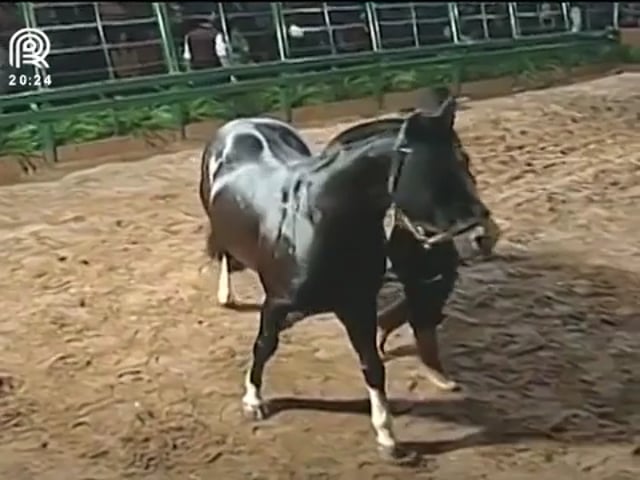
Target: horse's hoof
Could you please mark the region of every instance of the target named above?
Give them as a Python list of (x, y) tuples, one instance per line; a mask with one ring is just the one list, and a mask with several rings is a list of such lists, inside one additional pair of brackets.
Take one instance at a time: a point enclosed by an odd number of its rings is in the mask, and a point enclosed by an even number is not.
[(224, 299), (218, 298), (218, 304), (220, 307), (232, 309), (238, 306), (238, 303), (235, 298), (228, 299)]
[(396, 445), (384, 445), (378, 444), (378, 453), (381, 459), (386, 462), (396, 462), (402, 459), (404, 455), (401, 449)]
[(457, 382), (448, 378), (443, 374), (435, 370), (427, 369), (426, 375), (430, 382), (439, 389), (443, 391), (451, 392), (455, 391), (459, 391), (461, 387)]
[(262, 405), (249, 405), (244, 403), (242, 404), (244, 416), (247, 420), (252, 421), (262, 421), (267, 417), (267, 413), (265, 405), (261, 404)]

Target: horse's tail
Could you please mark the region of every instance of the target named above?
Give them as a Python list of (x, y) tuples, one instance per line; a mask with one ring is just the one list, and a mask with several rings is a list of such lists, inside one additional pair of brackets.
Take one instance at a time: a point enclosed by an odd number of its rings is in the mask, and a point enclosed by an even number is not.
[(223, 256), (227, 257), (229, 264), (228, 264), (230, 272), (240, 271), (244, 270), (246, 266), (226, 251), (220, 249), (217, 245), (214, 232), (210, 224), (209, 223), (207, 234), (205, 248), (205, 252), (210, 259), (220, 262)]
[(205, 251), (207, 255), (210, 259), (220, 261), (224, 252), (219, 249), (216, 244), (214, 232), (209, 222), (207, 232), (205, 247)]

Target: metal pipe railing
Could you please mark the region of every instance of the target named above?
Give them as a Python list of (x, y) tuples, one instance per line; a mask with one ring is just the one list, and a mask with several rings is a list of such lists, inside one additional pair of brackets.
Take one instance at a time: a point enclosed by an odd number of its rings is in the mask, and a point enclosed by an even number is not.
[[(536, 36), (527, 25), (535, 23), (535, 18), (540, 15), (540, 7), (535, 11), (523, 13), (521, 2), (508, 2), (504, 13), (489, 13), (487, 5), (483, 2), (477, 4), (451, 2), (386, 4), (379, 2), (363, 2), (360, 15), (356, 12), (356, 7), (331, 5), (326, 2), (319, 3), (317, 9), (297, 8), (294, 3), (287, 8), (285, 20), (283, 2), (273, 2), (266, 14), (270, 17), (262, 25), (261, 38), (268, 36), (269, 28), (273, 31), (273, 53), (282, 61), (292, 58), (291, 43), (289, 28), (295, 22), (305, 33), (325, 31), (328, 39), (327, 49), (334, 55), (341, 55), (334, 33), (340, 30), (368, 36), (372, 51), (386, 50), (384, 46), (393, 48), (400, 42), (412, 43), (412, 47), (422, 46), (425, 36), (442, 36), (442, 43), (459, 44), (463, 38), (474, 43), (493, 41), (494, 30), (492, 22), (503, 22), (502, 36), (510, 34), (513, 39)], [(53, 49), (51, 56), (60, 55), (72, 52), (100, 50), (105, 58), (105, 79), (116, 78), (111, 49), (121, 46), (109, 42), (105, 29), (117, 25), (122, 26), (132, 24), (139, 25), (141, 30), (154, 28), (156, 37), (127, 42), (126, 47), (132, 49), (145, 45), (159, 44), (167, 72), (180, 72), (176, 41), (171, 28), (171, 15), (166, 2), (152, 2), (153, 14), (149, 18), (126, 20), (106, 21), (99, 8), (99, 2), (63, 2), (71, 6), (93, 6), (93, 20), (70, 24), (41, 26), (46, 34), (64, 30), (70, 32), (80, 29), (81, 24), (96, 29), (97, 37), (95, 44), (79, 44), (73, 47)], [(556, 20), (551, 22), (553, 31), (571, 31), (570, 2), (561, 2), (558, 9), (552, 13)], [(210, 4), (220, 18), (221, 32), (227, 45), (231, 45), (229, 21), (230, 15), (222, 1)], [(26, 26), (38, 27), (34, 13), (33, 2), (20, 2), (20, 7)], [(617, 28), (620, 20), (620, 2), (614, 2), (612, 6), (612, 17), (609, 23), (612, 28)], [(446, 16), (441, 18), (430, 15), (431, 9), (426, 7), (446, 9)], [(251, 10), (233, 15), (245, 17), (244, 28), (251, 24)], [(393, 16), (383, 21), (380, 16), (382, 11), (393, 11)], [(334, 14), (347, 15), (352, 21), (335, 20)], [(478, 12), (470, 13), (461, 11), (475, 4)], [(470, 33), (464, 30), (475, 23), (478, 31)], [(594, 12), (583, 9), (583, 15), (587, 21)], [(251, 9), (252, 2), (248, 2), (244, 8), (242, 3), (236, 3), (242, 8)], [(48, 4), (38, 4), (38, 9), (48, 8)], [(356, 25), (362, 25), (362, 31), (357, 33)], [(380, 26), (384, 24), (389, 26), (387, 31)], [(61, 6), (62, 2), (50, 5)], [(584, 21), (583, 28), (590, 22)], [(341, 37), (342, 43), (346, 34)], [(242, 33), (250, 35), (249, 31)]]

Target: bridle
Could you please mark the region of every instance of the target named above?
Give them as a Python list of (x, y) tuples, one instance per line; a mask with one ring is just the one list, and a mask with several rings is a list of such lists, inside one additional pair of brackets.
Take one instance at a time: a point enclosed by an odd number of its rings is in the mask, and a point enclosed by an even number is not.
[[(392, 200), (388, 210), (390, 212), (392, 220), (392, 225), (408, 231), (425, 249), (430, 249), (439, 244), (454, 239), (455, 237), (468, 232), (481, 224), (481, 219), (474, 219), (462, 225), (458, 225), (450, 229), (443, 231), (432, 225), (417, 225), (398, 207), (396, 203)], [(412, 151), (409, 147), (397, 145), (394, 150), (395, 154), (392, 160), (392, 164), (388, 182), (388, 192), (392, 199), (397, 186), (398, 180), (407, 157)]]

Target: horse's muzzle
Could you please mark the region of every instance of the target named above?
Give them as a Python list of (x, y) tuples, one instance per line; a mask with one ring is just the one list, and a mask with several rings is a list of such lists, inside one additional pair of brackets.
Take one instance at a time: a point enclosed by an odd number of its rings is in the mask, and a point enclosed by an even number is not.
[(499, 240), (501, 235), (501, 230), (497, 223), (489, 216), (479, 224), (470, 230), (464, 235), (460, 236), (454, 240), (459, 254), (462, 260), (467, 260), (479, 258), (487, 258), (491, 256), (494, 250), (495, 246)]

